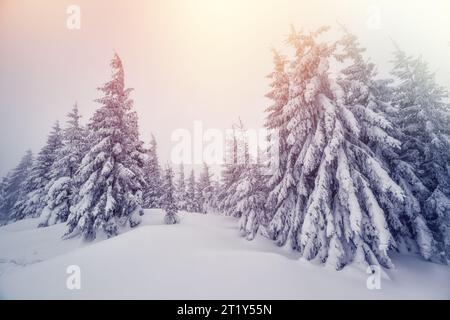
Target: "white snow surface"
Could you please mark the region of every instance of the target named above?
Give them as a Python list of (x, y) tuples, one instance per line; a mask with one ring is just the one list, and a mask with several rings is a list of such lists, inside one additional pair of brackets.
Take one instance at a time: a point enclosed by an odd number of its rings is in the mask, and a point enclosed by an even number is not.
[[(123, 230), (122, 235), (109, 239), (99, 239), (92, 243), (84, 243), (80, 239), (60, 240), (66, 228), (63, 223), (45, 228), (36, 228), (39, 219), (26, 219), (0, 228), (0, 299), (348, 299), (450, 299), (450, 267), (424, 262), (415, 256), (396, 255), (392, 258), (397, 269), (387, 270), (381, 281), (381, 289), (368, 290), (366, 283), (369, 276), (364, 268), (352, 264), (339, 271), (297, 258), (297, 254), (286, 249), (277, 247), (273, 242), (259, 235), (252, 242), (238, 236), (237, 219), (210, 214), (206, 215), (180, 212), (181, 224), (165, 225), (163, 221), (164, 213), (160, 210), (146, 210), (141, 225), (131, 230)], [(70, 265), (79, 265), (81, 272), (81, 289), (69, 290), (65, 284), (70, 275), (66, 272)]]

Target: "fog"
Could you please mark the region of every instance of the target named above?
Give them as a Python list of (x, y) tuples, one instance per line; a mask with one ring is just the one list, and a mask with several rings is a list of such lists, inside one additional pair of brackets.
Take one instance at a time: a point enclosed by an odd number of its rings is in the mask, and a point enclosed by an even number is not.
[[(287, 0), (161, 0), (145, 1), (77, 0), (73, 1), (33, 0), (0, 0), (0, 176), (14, 167), (28, 147), (37, 153), (55, 120), (65, 122), (65, 115), (76, 100), (86, 123), (98, 105), (93, 100), (99, 96), (95, 88), (107, 81), (110, 74), (109, 62), (115, 50), (121, 57), (125, 67), (127, 86), (135, 89), (132, 95), (140, 120), (140, 131), (144, 141), (148, 141), (152, 132), (156, 137), (162, 162), (169, 161), (172, 146), (171, 135), (174, 130), (182, 128), (192, 130), (196, 120), (201, 121), (204, 128), (227, 129), (240, 117), (248, 129), (262, 127), (265, 107), (270, 103), (263, 96), (268, 90), (267, 75), (272, 69), (271, 47), (283, 49), (291, 24), (306, 30), (325, 25), (336, 26), (338, 22), (360, 37), (361, 43), (368, 49), (367, 54), (377, 64), (381, 75), (388, 75), (392, 50), (392, 39), (404, 50), (413, 55), (421, 55), (428, 61), (440, 84), (450, 88), (450, 1), (388, 1), (350, 0), (337, 2), (329, 0), (311, 1)], [(78, 5), (81, 10), (81, 30), (69, 30), (66, 25), (68, 5)]]

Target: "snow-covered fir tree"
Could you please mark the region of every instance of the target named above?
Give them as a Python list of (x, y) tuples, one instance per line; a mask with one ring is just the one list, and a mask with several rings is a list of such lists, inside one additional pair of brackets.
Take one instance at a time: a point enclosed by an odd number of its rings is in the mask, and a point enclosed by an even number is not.
[(144, 176), (142, 168), (146, 159), (139, 136), (138, 130), (137, 115), (132, 109), (133, 101), (128, 97), (132, 89), (126, 89), (124, 82), (124, 71), (120, 57), (116, 53), (110, 64), (113, 71), (111, 80), (98, 89), (104, 96), (96, 100), (101, 106), (95, 112), (88, 125), (89, 133), (88, 140), (90, 144), (88, 152), (84, 157), (74, 179), (80, 183), (80, 188), (76, 203), (73, 204), (67, 223), (68, 229), (65, 236), (70, 237), (80, 234), (87, 240), (93, 240), (100, 230), (109, 237), (117, 235), (119, 231), (119, 227), (127, 225), (133, 227), (140, 223), (140, 217), (143, 213), (142, 206), (142, 191), (146, 182)]
[(7, 221), (12, 209), (17, 201), (25, 196), (25, 182), (29, 176), (30, 170), (33, 164), (33, 156), (31, 150), (27, 150), (25, 154), (21, 159), (18, 165), (2, 180), (1, 193), (2, 193), (1, 197), (0, 210), (3, 214), (3, 220), (0, 216), (0, 220)]
[(186, 210), (189, 212), (198, 212), (199, 208), (196, 195), (196, 182), (195, 177), (194, 170), (192, 169), (188, 179), (186, 189), (187, 197)]
[[(362, 117), (353, 107), (346, 104), (349, 93), (330, 76), (329, 64), (331, 55), (335, 52), (336, 46), (320, 40), (320, 35), (328, 28), (321, 28), (317, 31), (306, 33), (293, 31), (288, 40), (295, 50), (295, 55), (289, 66), (289, 99), (281, 109), (281, 113), (269, 127), (286, 133), (285, 150), (280, 149), (287, 154), (286, 168), (281, 168), (282, 172), (274, 175), (281, 178), (269, 192), (268, 207), (273, 209), (271, 221), (268, 226), (268, 234), (280, 245), (288, 245), (301, 252), (302, 256), (309, 260), (315, 259), (339, 269), (353, 260), (390, 267), (392, 263), (388, 255), (388, 250), (395, 246), (395, 241), (390, 231), (388, 214), (382, 208), (404, 200), (404, 192), (390, 177), (379, 156), (372, 152), (361, 133), (365, 124), (361, 121)], [(371, 141), (375, 138), (368, 137)]]
[(79, 121), (81, 117), (79, 113), (77, 104), (76, 103), (68, 114), (67, 126), (64, 130), (63, 139), (63, 146), (59, 149), (56, 160), (51, 167), (50, 174), (51, 179), (46, 187), (46, 205), (41, 214), (39, 226), (43, 227), (57, 223), (66, 221), (70, 213), (70, 209), (78, 193), (78, 187), (75, 183), (74, 176), (78, 169), (83, 157), (87, 151), (84, 128), (80, 125)]
[[(274, 172), (270, 175), (267, 182), (270, 190), (275, 189), (278, 184), (282, 181), (287, 165), (289, 150), (289, 146), (287, 143), (287, 138), (289, 133), (287, 129), (287, 123), (288, 119), (283, 114), (283, 108), (287, 105), (289, 98), (289, 92), (290, 82), (288, 72), (288, 59), (273, 48), (273, 59), (274, 69), (267, 77), (271, 81), (270, 85), (271, 89), (266, 95), (273, 103), (265, 110), (267, 114), (266, 118), (265, 125), (268, 130), (276, 130), (279, 137), (277, 140), (272, 139), (270, 135), (267, 137), (268, 143), (268, 149), (266, 150), (268, 154), (276, 153), (278, 155), (277, 159), (273, 159), (273, 157), (269, 157), (269, 165)], [(266, 205), (269, 217), (276, 209), (277, 199), (273, 197), (268, 199)]]
[(267, 193), (265, 182), (265, 178), (262, 174), (258, 164), (248, 163), (245, 168), (237, 186), (233, 199), (236, 204), (236, 210), (240, 212), (239, 229), (241, 236), (245, 237), (249, 240), (253, 240), (259, 228), (265, 217), (265, 205)]
[[(389, 85), (393, 80), (374, 80), (376, 74), (374, 64), (365, 61), (361, 54), (366, 50), (360, 47), (356, 37), (344, 30), (344, 37), (339, 41), (343, 48), (343, 53), (335, 55), (339, 61), (350, 59), (353, 63), (343, 70), (345, 77), (340, 82), (350, 94), (347, 99), (347, 103), (359, 109), (361, 105), (368, 108), (360, 109), (365, 112), (361, 120), (370, 124), (362, 126), (362, 137), (376, 154), (380, 155), (385, 161), (385, 165), (389, 167), (393, 177), (405, 192), (405, 203), (397, 203), (394, 207), (390, 206), (384, 209), (389, 215), (391, 232), (395, 238), (398, 247), (410, 250), (417, 246), (421, 254), (425, 259), (442, 260), (439, 256), (439, 250), (423, 215), (420, 203), (424, 203), (429, 193), (417, 176), (411, 164), (402, 155), (404, 151), (399, 140), (403, 140), (401, 127), (391, 123), (387, 118), (394, 121), (398, 114), (397, 110), (393, 108), (391, 101), (396, 97), (395, 89)], [(377, 123), (374, 128), (370, 123)], [(395, 136), (395, 141), (389, 136)], [(366, 138), (372, 135), (374, 139)]]
[(6, 223), (8, 219), (10, 213), (7, 211), (3, 209), (4, 204), (6, 196), (6, 192), (10, 173), (7, 174), (7, 175), (3, 177), (0, 181), (0, 225), (2, 225)]
[(162, 183), (161, 171), (157, 153), (157, 143), (155, 138), (152, 134), (150, 144), (150, 148), (146, 150), (147, 156), (144, 166), (144, 170), (146, 182), (146, 185), (144, 189), (143, 199), (145, 208), (159, 208), (161, 205), (161, 199), (163, 191), (161, 187)]
[(211, 212), (216, 213), (217, 213), (221, 212), (220, 207), (219, 194), (220, 196), (221, 190), (221, 186), (220, 181), (214, 178), (211, 180), (212, 196), (210, 205), (211, 209)]
[(246, 164), (248, 160), (248, 153), (243, 124), (240, 120), (239, 123), (233, 125), (232, 133), (230, 137), (227, 137), (226, 144), (226, 154), (223, 167), (221, 174), (221, 183), (220, 190), (218, 193), (218, 207), (219, 211), (227, 215), (237, 217), (241, 217), (241, 212), (235, 208), (237, 204), (234, 198), (235, 194)]
[(401, 50), (397, 48), (394, 55), (392, 73), (397, 81), (393, 96), (395, 111), (392, 115), (392, 120), (400, 132), (399, 138), (402, 144), (395, 172), (410, 200), (406, 208), (406, 214), (414, 221), (412, 232), (415, 236), (422, 256), (431, 260), (446, 263), (450, 256), (450, 118), (450, 106), (446, 100), (448, 96), (446, 90), (436, 83), (434, 74), (430, 72), (427, 64), (420, 58), (415, 58), (408, 56)]
[[(385, 169), (401, 188), (402, 182), (395, 178), (395, 168), (400, 160), (398, 154), (401, 148), (401, 143), (397, 138), (397, 131), (390, 121), (388, 116), (393, 110), (391, 103), (392, 96), (391, 79), (378, 79), (375, 65), (362, 56), (366, 49), (361, 46), (356, 36), (350, 33), (343, 27), (343, 36), (338, 42), (338, 52), (333, 55), (338, 61), (348, 65), (342, 69), (338, 81), (346, 93), (345, 103), (356, 116), (360, 130), (360, 138), (374, 153)], [(410, 200), (407, 192), (404, 199), (388, 199), (380, 198), (380, 206), (386, 214), (390, 231), (394, 238), (397, 248), (405, 246), (409, 247), (413, 236), (410, 231), (411, 222), (404, 210)]]
[(57, 121), (51, 131), (48, 137), (45, 145), (38, 154), (31, 168), (27, 178), (23, 184), (22, 194), (13, 207), (11, 217), (12, 220), (19, 220), (28, 217), (38, 217), (41, 213), (46, 204), (46, 200), (47, 192), (46, 187), (51, 178), (51, 169), (57, 158), (58, 153), (63, 144), (62, 142), (63, 138), (62, 131)]
[(187, 210), (188, 202), (188, 195), (187, 190), (183, 163), (182, 162), (179, 166), (178, 175), (175, 185), (175, 197), (178, 210)]
[(163, 189), (164, 191), (162, 195), (161, 202), (161, 207), (165, 212), (164, 222), (167, 224), (175, 224), (179, 222), (179, 219), (177, 215), (178, 209), (176, 204), (175, 193), (175, 189), (173, 181), (174, 175), (172, 168), (168, 164), (164, 172), (163, 185)]
[(210, 173), (209, 166), (204, 162), (202, 170), (200, 174), (199, 179), (196, 185), (196, 200), (198, 204), (199, 213), (200, 212), (205, 214), (213, 210), (213, 188), (211, 182), (212, 175)]

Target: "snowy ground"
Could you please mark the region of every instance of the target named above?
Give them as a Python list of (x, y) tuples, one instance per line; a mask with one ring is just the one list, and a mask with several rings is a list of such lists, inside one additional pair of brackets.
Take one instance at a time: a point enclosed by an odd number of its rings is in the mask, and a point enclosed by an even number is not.
[[(381, 290), (368, 290), (366, 283), (368, 275), (363, 270), (350, 266), (339, 272), (298, 259), (295, 254), (281, 250), (268, 240), (259, 236), (252, 243), (237, 236), (236, 220), (222, 216), (181, 213), (181, 224), (169, 226), (162, 224), (163, 216), (160, 210), (147, 210), (141, 226), (111, 239), (88, 244), (82, 243), (79, 239), (59, 240), (66, 226), (60, 225), (36, 229), (37, 220), (29, 219), (0, 228), (0, 298), (7, 299), (25, 298), (30, 299), (124, 298), (149, 299), (344, 299), (400, 299), (431, 298), (450, 299), (450, 268), (422, 261), (415, 257), (398, 256), (393, 259), (397, 269), (387, 271), (388, 278), (381, 279)], [(78, 265), (81, 269), (81, 290), (70, 290), (66, 288), (67, 268), (71, 265)]]

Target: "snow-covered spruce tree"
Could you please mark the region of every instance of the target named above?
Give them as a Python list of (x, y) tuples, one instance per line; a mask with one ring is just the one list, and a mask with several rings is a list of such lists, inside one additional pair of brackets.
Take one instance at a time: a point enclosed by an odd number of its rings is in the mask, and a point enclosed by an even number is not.
[(220, 207), (219, 196), (221, 192), (221, 185), (219, 181), (217, 179), (213, 178), (211, 181), (212, 195), (211, 204), (210, 202), (211, 212), (215, 213), (219, 213), (221, 212)]
[(265, 178), (261, 173), (259, 165), (251, 163), (248, 163), (244, 169), (235, 193), (232, 198), (236, 204), (236, 210), (240, 212), (239, 229), (240, 235), (250, 240), (254, 239), (265, 216), (265, 203), (267, 194), (265, 182)]
[(16, 202), (12, 211), (11, 220), (19, 220), (28, 217), (38, 217), (47, 203), (45, 202), (47, 193), (46, 187), (51, 178), (51, 168), (57, 159), (57, 155), (63, 144), (62, 143), (63, 138), (61, 129), (58, 122), (56, 122), (51, 131), (47, 139), (46, 145), (41, 149), (37, 156), (23, 185), (22, 196)]
[(226, 154), (223, 167), (221, 174), (221, 183), (220, 190), (218, 193), (218, 210), (226, 215), (237, 217), (240, 217), (241, 213), (239, 210), (236, 210), (236, 203), (233, 198), (242, 175), (247, 161), (248, 152), (245, 137), (244, 128), (242, 123), (240, 120), (238, 125), (233, 125), (232, 133), (230, 137), (227, 137), (226, 146)]
[(206, 214), (206, 213), (210, 212), (213, 208), (212, 200), (213, 198), (213, 190), (211, 182), (211, 175), (209, 171), (209, 166), (204, 162), (203, 168), (200, 174), (198, 182), (196, 185), (197, 188), (196, 193), (196, 197), (198, 205), (199, 212)]
[(163, 183), (163, 189), (164, 191), (162, 195), (161, 202), (161, 206), (165, 213), (164, 222), (167, 224), (175, 224), (179, 222), (179, 219), (177, 215), (178, 209), (176, 204), (175, 193), (175, 188), (173, 182), (174, 175), (171, 167), (168, 165), (165, 170), (164, 174)]
[(7, 211), (3, 209), (4, 204), (6, 196), (7, 185), (9, 184), (9, 177), (10, 173), (9, 172), (6, 176), (2, 177), (2, 178), (0, 182), (0, 225), (2, 225), (6, 223), (8, 219), (10, 213)]
[[(284, 116), (283, 111), (289, 100), (289, 93), (290, 81), (288, 73), (288, 59), (273, 48), (273, 58), (274, 70), (266, 77), (271, 80), (270, 85), (271, 89), (266, 95), (273, 103), (265, 110), (267, 114), (265, 125), (268, 130), (276, 130), (280, 138), (275, 141), (268, 135), (268, 154), (272, 154), (272, 148), (275, 148), (274, 152), (278, 153), (278, 159), (269, 158), (269, 165), (274, 171), (269, 177), (267, 183), (270, 190), (274, 189), (280, 184), (283, 179), (284, 172), (286, 171), (289, 152), (289, 146), (287, 143), (287, 138), (289, 133), (287, 129), (287, 123), (289, 119)], [(275, 197), (269, 197), (266, 203), (266, 209), (267, 213), (266, 220), (270, 220), (276, 210), (277, 200)]]
[(12, 209), (17, 201), (21, 199), (25, 196), (24, 191), (25, 182), (27, 179), (31, 168), (33, 164), (33, 156), (31, 150), (28, 150), (25, 154), (21, 159), (19, 163), (2, 181), (2, 201), (0, 206), (0, 210), (3, 214), (3, 220), (1, 217), (0, 220), (7, 221)]
[(67, 126), (64, 130), (63, 139), (63, 146), (59, 149), (56, 160), (53, 164), (50, 170), (50, 175), (51, 179), (46, 187), (46, 205), (41, 214), (39, 226), (43, 227), (61, 222), (65, 222), (70, 214), (70, 208), (78, 192), (74, 177), (84, 156), (87, 151), (85, 137), (85, 130), (81, 126), (79, 122), (81, 116), (79, 113), (77, 104), (75, 104), (71, 112), (68, 113), (68, 117)]
[(391, 179), (382, 162), (363, 140), (361, 136), (362, 117), (350, 107), (345, 104), (348, 93), (329, 75), (329, 60), (335, 49), (335, 44), (319, 42), (318, 37), (328, 28), (321, 28), (308, 34), (292, 32), (288, 42), (295, 48), (295, 56), (289, 67), (290, 86), (288, 103), (282, 107), (280, 118), (284, 120), (278, 124), (274, 123), (270, 127), (287, 130), (286, 149), (281, 151), (287, 154), (286, 167), (281, 174), (281, 180), (270, 192), (268, 202), (274, 204), (274, 213), (267, 230), (270, 236), (280, 245), (288, 243), (292, 248), (301, 252), (302, 256), (309, 260), (316, 259), (340, 269), (353, 260), (390, 267), (392, 264), (387, 251), (396, 244), (389, 230), (388, 215), (383, 209), (384, 203), (391, 205), (403, 200), (404, 194), (401, 188)]
[[(343, 53), (335, 56), (341, 61), (349, 58), (353, 63), (341, 72), (346, 76), (339, 83), (350, 93), (346, 103), (360, 109), (360, 105), (368, 107), (361, 110), (367, 114), (363, 115), (363, 121), (370, 124), (362, 126), (361, 136), (374, 152), (382, 156), (390, 170), (395, 181), (401, 186), (405, 193), (405, 204), (399, 203), (392, 207), (384, 207), (385, 211), (389, 212), (389, 217), (391, 232), (401, 250), (404, 246), (409, 250), (417, 246), (423, 258), (439, 261), (439, 251), (424, 218), (420, 203), (424, 203), (430, 193), (417, 176), (411, 164), (405, 161), (402, 155), (401, 143), (398, 139), (402, 140), (401, 127), (392, 125), (385, 117), (394, 120), (398, 114), (390, 102), (395, 98), (394, 91), (388, 84), (393, 80), (373, 80), (376, 75), (374, 64), (364, 61), (362, 53), (366, 50), (360, 47), (356, 37), (344, 30), (344, 37), (339, 41), (343, 46)], [(370, 122), (375, 123), (380, 127), (371, 127)], [(390, 135), (398, 138), (393, 141)], [(367, 138), (372, 135), (375, 139)], [(380, 128), (389, 134), (383, 133)]]
[(144, 189), (143, 199), (145, 208), (159, 208), (161, 205), (161, 199), (163, 191), (161, 187), (162, 183), (161, 171), (157, 153), (157, 145), (155, 137), (152, 134), (150, 144), (150, 148), (146, 150), (147, 156), (144, 167), (145, 178), (146, 180), (146, 185)]
[(414, 221), (412, 229), (421, 253), (424, 258), (434, 261), (446, 263), (450, 256), (450, 110), (450, 106), (445, 100), (448, 96), (444, 88), (436, 83), (434, 76), (429, 70), (428, 65), (420, 58), (413, 58), (397, 48), (394, 56), (392, 73), (395, 77), (398, 83), (394, 90), (394, 102), (395, 112), (392, 116), (392, 120), (400, 132), (399, 139), (403, 142), (395, 174), (401, 181), (401, 185), (412, 199), (406, 208), (406, 212)]
[(133, 101), (128, 97), (132, 89), (126, 89), (124, 82), (124, 72), (120, 58), (116, 53), (110, 64), (113, 70), (111, 80), (98, 89), (104, 96), (96, 100), (102, 105), (95, 112), (88, 125), (90, 148), (84, 157), (74, 179), (80, 182), (80, 188), (76, 203), (73, 204), (67, 223), (68, 227), (65, 238), (81, 234), (85, 240), (93, 240), (100, 230), (109, 237), (117, 235), (119, 231), (119, 227), (128, 224), (133, 227), (140, 223), (143, 212), (141, 205), (142, 199), (142, 190), (145, 182), (142, 168), (146, 157), (139, 139), (137, 117), (136, 113), (132, 111)]
[[(349, 33), (343, 26), (343, 36), (338, 42), (338, 52), (333, 55), (338, 61), (348, 65), (341, 70), (338, 82), (345, 92), (345, 103), (357, 118), (360, 131), (360, 138), (363, 143), (370, 147), (384, 167), (397, 184), (403, 188), (402, 179), (397, 179), (394, 173), (398, 167), (398, 163), (402, 161), (398, 155), (402, 144), (397, 138), (399, 133), (389, 120), (389, 115), (393, 110), (391, 104), (392, 96), (391, 79), (378, 79), (375, 65), (362, 56), (366, 49), (361, 47), (356, 36)], [(409, 198), (412, 194), (405, 193), (405, 199), (395, 198), (386, 199), (382, 197), (379, 200), (380, 206), (386, 214), (390, 231), (394, 238), (397, 247), (410, 246), (410, 241), (413, 237), (411, 230), (411, 218), (405, 213), (405, 209), (414, 199)]]
[(175, 193), (176, 203), (179, 211), (180, 210), (187, 210), (188, 201), (188, 197), (186, 183), (184, 171), (184, 165), (181, 163), (179, 166), (178, 177), (175, 184)]
[(187, 199), (186, 210), (189, 212), (197, 212), (199, 211), (199, 207), (197, 202), (196, 191), (196, 184), (194, 170), (191, 170), (190, 176), (189, 176), (187, 184), (187, 191), (186, 189), (187, 195)]

